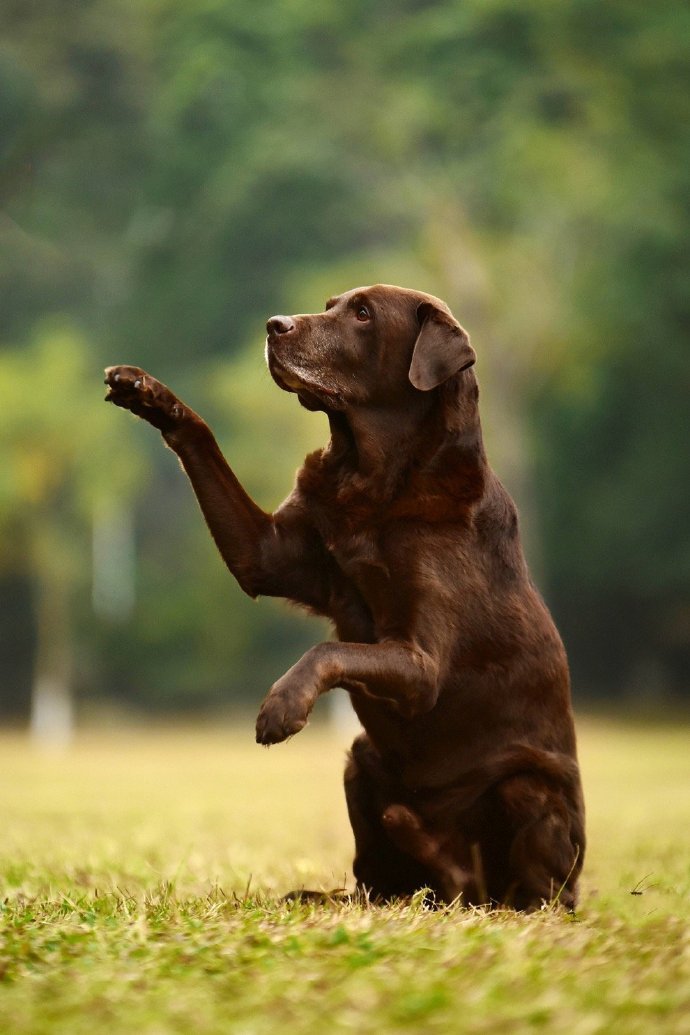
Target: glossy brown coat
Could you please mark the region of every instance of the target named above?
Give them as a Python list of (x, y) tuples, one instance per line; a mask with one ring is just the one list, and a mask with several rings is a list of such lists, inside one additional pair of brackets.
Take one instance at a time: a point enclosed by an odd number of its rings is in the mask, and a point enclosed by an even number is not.
[(164, 386), (136, 367), (112, 367), (107, 370), (108, 399), (150, 421), (180, 458), (223, 559), (247, 594), (282, 596), (332, 619), (339, 640), (314, 646), (270, 689), (257, 718), (257, 741), (276, 744), (302, 729), (318, 696), (338, 686), (348, 691), (365, 732), (355, 740), (345, 771), (345, 790), (356, 843), (354, 870), (358, 885), (382, 900), (430, 887), (438, 899), (533, 908), (555, 899), (572, 909), (584, 852), (584, 820), (566, 657), (558, 632), (526, 569), (515, 506), (487, 463), (481, 436), (473, 351), (469, 339), (443, 302), (429, 295), (384, 284), (353, 290), (328, 301), (325, 313), (272, 318), (268, 323), (267, 362), (275, 381), (308, 408), (326, 412), (332, 435), (327, 447), (307, 457), (291, 495), (273, 515), (266, 514), (247, 496), (225, 461), (207, 425)]

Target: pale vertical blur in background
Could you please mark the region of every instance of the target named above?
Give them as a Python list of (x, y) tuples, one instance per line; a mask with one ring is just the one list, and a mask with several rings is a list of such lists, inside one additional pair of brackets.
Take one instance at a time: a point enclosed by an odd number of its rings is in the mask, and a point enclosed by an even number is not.
[(398, 282), (443, 296), (470, 332), (476, 348), (486, 437), (492, 463), (519, 503), (530, 564), (567, 641), (577, 701), (664, 706), (690, 696), (690, 467), (688, 460), (690, 277), (688, 250), (690, 179), (690, 11), (678, 2), (507, 0), (265, 0), (32, 0), (5, 0), (0, 18), (0, 718), (61, 742), (69, 737), (74, 718), (130, 714), (220, 715), (256, 705), (270, 684), (325, 628), (275, 602), (246, 600), (221, 565), (176, 462), (153, 431), (103, 403), (102, 366), (123, 361), (147, 368), (207, 417), (240, 478), (265, 508), (285, 496), (304, 453), (325, 441), (326, 422), (277, 390), (263, 367), (264, 320), (275, 312), (317, 311), (332, 293), (374, 281)]

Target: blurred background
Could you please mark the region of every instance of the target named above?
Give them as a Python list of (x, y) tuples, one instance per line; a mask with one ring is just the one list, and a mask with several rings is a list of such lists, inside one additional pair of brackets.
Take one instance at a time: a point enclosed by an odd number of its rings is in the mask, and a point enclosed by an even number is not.
[(0, 721), (66, 737), (74, 718), (163, 714), (215, 717), (257, 705), (267, 687), (326, 629), (277, 602), (245, 599), (218, 558), (177, 461), (152, 429), (103, 403), (102, 366), (133, 362), (169, 384), (209, 421), (238, 476), (261, 504), (272, 509), (288, 493), (302, 456), (326, 440), (327, 422), (277, 389), (263, 367), (264, 324), (274, 312), (319, 311), (330, 294), (375, 281), (399, 283), (441, 295), (470, 332), (477, 351), (485, 433), (491, 462), (518, 502), (530, 564), (563, 633), (571, 659), (576, 703), (659, 707), (690, 698), (690, 467), (688, 459), (690, 284), (690, 10), (674, 0), (519, 0), (30, 0), (4, 0), (0, 18)]

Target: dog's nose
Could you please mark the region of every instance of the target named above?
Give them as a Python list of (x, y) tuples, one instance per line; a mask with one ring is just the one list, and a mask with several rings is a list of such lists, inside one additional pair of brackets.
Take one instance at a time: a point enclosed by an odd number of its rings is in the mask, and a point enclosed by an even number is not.
[(295, 323), (291, 317), (282, 315), (278, 315), (270, 318), (267, 322), (267, 330), (269, 335), (281, 335), (291, 332), (295, 327)]

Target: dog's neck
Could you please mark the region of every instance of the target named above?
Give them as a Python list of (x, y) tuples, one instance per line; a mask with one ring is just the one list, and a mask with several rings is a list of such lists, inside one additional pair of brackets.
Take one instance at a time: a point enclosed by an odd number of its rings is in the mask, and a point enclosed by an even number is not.
[(328, 413), (332, 439), (325, 454), (331, 464), (357, 482), (359, 488), (378, 501), (394, 498), (409, 482), (409, 475), (413, 469), (421, 473), (453, 465), (461, 473), (462, 469), (486, 467), (477, 402), (477, 388), (474, 374), (467, 372), (461, 381), (455, 378), (432, 393), (386, 406), (354, 406), (345, 411)]
[[(361, 478), (379, 485), (397, 478), (401, 470), (412, 462), (428, 421), (428, 415), (402, 406), (373, 407), (357, 406), (345, 413), (345, 428), (341, 422), (335, 430), (339, 438), (332, 441), (335, 448), (347, 447), (347, 458)], [(333, 435), (334, 428), (332, 423), (331, 430)]]

